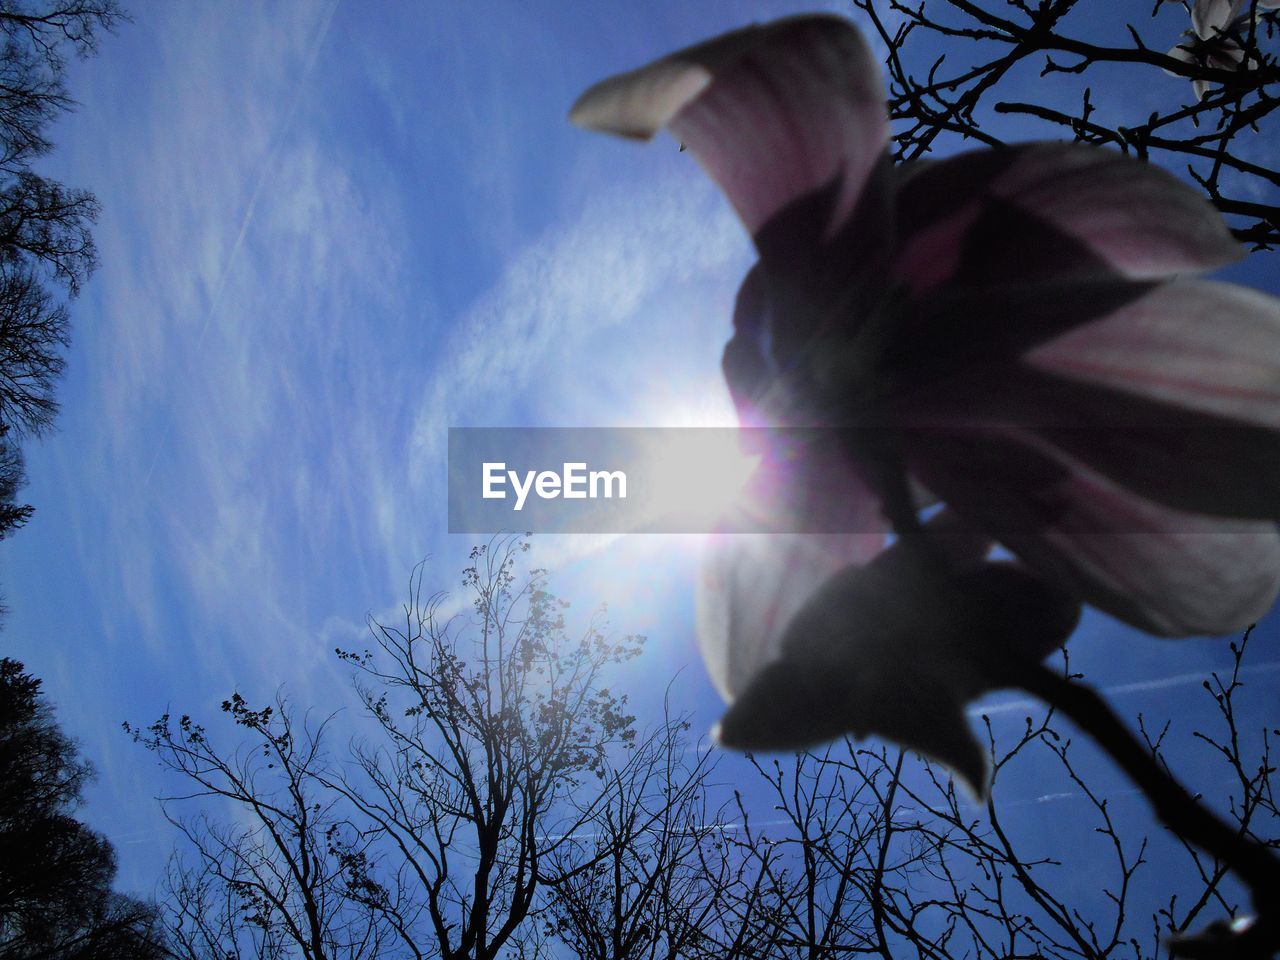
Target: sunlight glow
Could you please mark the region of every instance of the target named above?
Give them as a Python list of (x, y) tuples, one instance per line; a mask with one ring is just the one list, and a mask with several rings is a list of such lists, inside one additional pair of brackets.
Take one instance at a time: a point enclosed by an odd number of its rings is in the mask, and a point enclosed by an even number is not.
[(686, 431), (669, 431), (658, 434), (646, 456), (655, 466), (655, 487), (645, 501), (651, 509), (646, 520), (665, 527), (676, 526), (690, 530), (710, 530), (741, 494), (757, 464), (758, 456), (745, 453), (741, 448), (737, 431), (730, 429), (693, 429)]
[(737, 429), (737, 418), (721, 382), (694, 388), (682, 402), (663, 404), (662, 409), (637, 422), (645, 426), (675, 428), (658, 433), (644, 457), (655, 466), (654, 489), (645, 496), (646, 509), (642, 524), (709, 531), (738, 499), (758, 464), (759, 455), (743, 451)]

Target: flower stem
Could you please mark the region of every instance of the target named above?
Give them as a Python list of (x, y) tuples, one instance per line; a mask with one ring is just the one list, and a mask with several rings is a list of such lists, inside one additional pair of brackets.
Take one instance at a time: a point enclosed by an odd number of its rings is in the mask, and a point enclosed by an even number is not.
[(1101, 746), (1147, 796), (1160, 819), (1178, 835), (1209, 853), (1236, 873), (1248, 885), (1257, 919), (1248, 937), (1268, 955), (1280, 946), (1280, 860), (1268, 847), (1229, 825), (1190, 794), (1116, 716), (1103, 698), (1088, 686), (1073, 681), (1040, 663), (1019, 671), (1019, 685), (1071, 719)]

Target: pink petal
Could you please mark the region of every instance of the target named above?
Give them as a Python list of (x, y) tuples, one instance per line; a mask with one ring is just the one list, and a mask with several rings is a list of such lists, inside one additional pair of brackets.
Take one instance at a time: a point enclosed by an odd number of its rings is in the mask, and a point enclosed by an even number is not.
[[(756, 671), (775, 658), (788, 622), (827, 578), (845, 566), (865, 564), (882, 549), (888, 528), (878, 501), (838, 445), (832, 444), (792, 452), (768, 448), (744, 495), (722, 520), (722, 532), (709, 539), (700, 573), (698, 596), (698, 642), (712, 680), (726, 700), (741, 691)], [(753, 441), (769, 435), (766, 430), (746, 432)]]
[[(802, 368), (817, 350), (819, 334), (859, 323), (882, 297), (890, 249), (883, 239), (892, 232), (892, 172), (887, 156), (888, 126), (879, 69), (856, 28), (840, 17), (815, 15), (790, 18), (723, 36), (592, 87), (576, 104), (570, 117), (580, 125), (645, 138), (665, 124), (718, 182), (752, 234), (761, 255), (763, 281), (759, 312), (768, 315), (744, 341), (732, 344), (726, 362), (728, 375), (758, 377), (761, 358), (772, 381), (779, 365)], [(800, 388), (783, 397), (784, 384), (768, 384), (782, 408), (807, 392)]]
[(1006, 424), (1035, 429), (1096, 470), (1145, 497), (1187, 512), (1255, 519), (1280, 518), (1280, 300), (1245, 288), (1189, 279), (1156, 286), (1128, 283), (1033, 283), (934, 293), (903, 319), (903, 337), (887, 352), (885, 370), (896, 386), (892, 403), (894, 420), (909, 427)]
[(1091, 384), (1102, 385), (1175, 406), (1252, 424), (1280, 429), (1280, 299), (1245, 287), (1205, 281), (1179, 281), (1155, 287), (1139, 298), (1104, 317), (1076, 327), (1026, 353), (1025, 362), (1032, 367)]
[(901, 400), (900, 415), (904, 422), (923, 429), (1010, 427), (1029, 430), (1095, 471), (1138, 496), (1182, 512), (1241, 519), (1280, 519), (1280, 429), (1236, 420), (1149, 398), (1138, 392), (1096, 385), (1014, 363), (989, 369)]
[(1209, 270), (1239, 258), (1243, 254), (1217, 211), (1200, 194), (1161, 169), (1108, 150), (1081, 144), (1042, 143), (1013, 148), (977, 151), (954, 157), (925, 169), (902, 184), (897, 203), (901, 238), (894, 270), (918, 294), (946, 283), (966, 285), (1059, 276), (1088, 277), (1113, 271), (1135, 280)]
[(814, 430), (815, 443), (794, 445), (798, 431), (745, 430), (744, 443), (763, 456), (742, 497), (724, 515), (720, 532), (707, 541), (698, 584), (698, 642), (712, 680), (726, 700), (741, 691), (754, 673), (775, 658), (788, 622), (827, 578), (845, 566), (867, 564), (883, 547), (888, 525), (881, 512), (881, 505), (838, 443), (823, 442), (832, 431)]
[(646, 138), (667, 124), (721, 186), (753, 234), (783, 208), (802, 197), (834, 185), (837, 192), (826, 227), (833, 235), (852, 214), (866, 180), (882, 154), (889, 133), (878, 66), (855, 27), (841, 17), (814, 15), (791, 18), (730, 33), (593, 86), (575, 104), (570, 119), (584, 127)]
[(1098, 470), (1147, 497), (1178, 509), (1232, 517), (1280, 519), (1280, 300), (1241, 286), (1183, 280), (1161, 286), (1110, 315), (1074, 329), (1031, 350), (1023, 359), (1030, 369), (1052, 374), (1054, 399), (1032, 384), (1013, 405), (1038, 404), (1041, 410), (1053, 409), (1072, 422), (1058, 421), (1071, 429), (1054, 433), (1055, 441)]
[(909, 431), (905, 442), (912, 469), (956, 511), (987, 530), (1036, 570), (1093, 605), (1145, 631), (1166, 636), (1221, 634), (1242, 629), (1269, 611), (1280, 588), (1280, 538), (1273, 523), (1229, 520), (1173, 511), (1127, 491), (1027, 429), (993, 426)]
[(1142, 497), (1181, 511), (1247, 519), (1280, 519), (1280, 300), (1242, 287), (1199, 281), (1177, 281), (1153, 287), (1134, 284), (1012, 285), (950, 296), (935, 295), (932, 308), (912, 321), (910, 342), (930, 342), (931, 350), (910, 352), (891, 370), (900, 385), (893, 402), (896, 421), (909, 427), (962, 428), (1005, 425), (1034, 430), (1081, 462)]
[[(712, 536), (706, 544), (698, 588), (698, 641), (710, 676), (726, 700), (740, 692), (755, 673), (777, 656), (784, 629), (814, 591), (840, 568), (868, 563), (884, 546), (887, 523), (880, 514), (879, 503), (838, 450), (825, 449), (791, 464), (789, 470), (768, 456), (749, 484), (744, 500), (731, 509), (721, 525), (724, 532)], [(843, 531), (834, 533), (800, 533), (805, 529)]]

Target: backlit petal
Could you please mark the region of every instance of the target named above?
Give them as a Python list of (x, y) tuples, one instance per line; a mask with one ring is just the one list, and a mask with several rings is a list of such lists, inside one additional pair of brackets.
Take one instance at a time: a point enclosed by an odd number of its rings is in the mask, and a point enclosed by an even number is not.
[[(1280, 520), (1280, 429), (1263, 423), (1230, 418), (1148, 396), (1137, 383), (1134, 390), (1108, 387), (1015, 363), (994, 366), (907, 399), (899, 406), (906, 429), (1009, 427), (1028, 430), (1133, 493), (1178, 511), (1230, 518)], [(1275, 419), (1274, 411), (1259, 403), (1258, 420)]]
[(1082, 144), (1043, 144), (970, 152), (930, 166), (901, 185), (897, 206), (900, 238), (895, 271), (917, 293), (948, 283), (959, 286), (1054, 277), (1088, 278), (1112, 271), (1133, 279), (1161, 278), (1179, 273), (1207, 271), (1239, 258), (1244, 252), (1231, 236), (1220, 214), (1203, 196), (1162, 169), (1109, 150)]
[[(768, 448), (752, 451), (764, 454), (742, 497), (726, 511), (719, 532), (705, 543), (697, 594), (697, 640), (712, 680), (726, 700), (742, 691), (755, 672), (777, 657), (786, 626), (815, 590), (839, 569), (866, 564), (883, 549), (887, 528), (879, 503), (842, 451), (826, 446), (794, 450)], [(747, 431), (744, 436), (757, 441), (770, 437), (767, 431)]]
[(1103, 610), (1143, 630), (1166, 637), (1229, 633), (1247, 627), (1270, 609), (1280, 588), (1280, 538), (1273, 523), (1222, 519), (1171, 510), (1124, 489), (1029, 430), (999, 426), (909, 431), (906, 448), (913, 470), (953, 508), (988, 531), (1040, 573)]
[[(886, 356), (885, 371), (896, 381), (894, 417), (906, 427), (1009, 424), (1038, 430), (1084, 463), (1144, 497), (1178, 510), (1226, 517), (1280, 519), (1280, 300), (1244, 287), (1184, 279), (1161, 285), (1126, 283), (1009, 284), (968, 291), (942, 290), (922, 300), (903, 322), (903, 335)], [(929, 342), (928, 351), (912, 347)]]
[(587, 91), (573, 108), (571, 119), (582, 126), (626, 135), (647, 137), (666, 124), (725, 191), (752, 234), (795, 199), (836, 184), (837, 194), (828, 225), (833, 234), (852, 213), (864, 183), (887, 143), (888, 127), (878, 66), (855, 27), (841, 17), (813, 15), (790, 18), (737, 31), (677, 53), (635, 71), (606, 80)]
[(1241, 286), (1205, 281), (1181, 281), (1158, 286), (1108, 315), (1072, 329), (1032, 349), (1025, 357), (1030, 366), (1089, 383), (1103, 385), (1174, 405), (1268, 427), (1280, 428), (1280, 299)]

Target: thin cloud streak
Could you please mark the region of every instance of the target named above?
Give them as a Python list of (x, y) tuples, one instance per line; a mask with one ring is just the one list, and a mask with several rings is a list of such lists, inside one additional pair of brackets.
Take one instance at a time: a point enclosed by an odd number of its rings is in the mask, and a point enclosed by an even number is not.
[[(310, 46), (302, 72), (271, 149), (260, 167), (236, 236), (202, 321), (196, 341), (197, 353), (203, 344), (213, 317), (220, 309), (227, 281), (241, 249), (255, 213), (264, 186), (276, 168), (279, 155), (287, 133), (291, 127), (304, 94), (308, 88), (321, 49), (327, 37), (335, 13), (342, 0), (332, 0), (321, 22), (316, 38)], [(173, 421), (167, 420), (154, 446), (154, 451), (142, 484), (143, 491), (149, 489), (152, 475), (162, 449), (166, 446), (172, 430)]]

